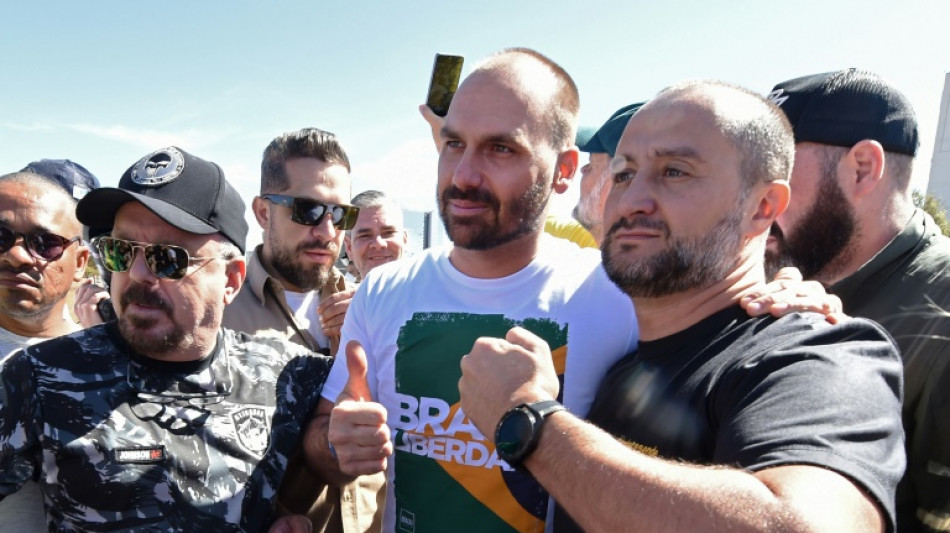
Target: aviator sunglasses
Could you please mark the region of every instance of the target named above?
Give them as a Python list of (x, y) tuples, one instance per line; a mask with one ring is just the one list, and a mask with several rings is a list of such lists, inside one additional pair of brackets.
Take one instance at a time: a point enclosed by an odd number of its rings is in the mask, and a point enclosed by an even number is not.
[(359, 213), (359, 208), (354, 206), (342, 204), (329, 204), (306, 198), (298, 198), (274, 194), (265, 194), (263, 198), (273, 203), (291, 208), (291, 220), (296, 223), (304, 225), (313, 226), (320, 224), (324, 217), (329, 214), (334, 227), (340, 230), (353, 229)]
[(142, 250), (146, 264), (150, 270), (156, 277), (164, 279), (179, 280), (185, 276), (190, 265), (197, 261), (209, 261), (217, 257), (196, 257), (190, 256), (187, 250), (179, 246), (162, 244), (153, 244), (108, 237), (101, 237), (94, 241), (106, 270), (113, 272), (124, 272), (130, 269), (133, 263), (136, 249)]
[(23, 237), (24, 246), (34, 258), (52, 262), (60, 259), (70, 244), (80, 241), (82, 237), (76, 237), (69, 239), (52, 233), (42, 232), (29, 234), (17, 232), (6, 226), (0, 225), (0, 253), (4, 253), (12, 249), (19, 237)]

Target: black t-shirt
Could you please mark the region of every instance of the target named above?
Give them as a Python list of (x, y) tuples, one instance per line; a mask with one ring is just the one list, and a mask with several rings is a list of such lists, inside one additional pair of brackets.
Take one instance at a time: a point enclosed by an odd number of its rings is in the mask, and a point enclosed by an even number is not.
[[(891, 531), (894, 526), (894, 491), (904, 467), (900, 414), (901, 362), (890, 337), (875, 323), (858, 318), (833, 327), (818, 314), (793, 314), (780, 319), (769, 317), (750, 318), (740, 307), (730, 307), (681, 332), (659, 340), (640, 343), (637, 351), (624, 357), (605, 375), (588, 417), (590, 421), (642, 453), (692, 463), (729, 465), (753, 471), (785, 464), (811, 464), (834, 470), (857, 482), (877, 500), (887, 515)], [(561, 526), (564, 515), (559, 513), (557, 531), (570, 530)]]

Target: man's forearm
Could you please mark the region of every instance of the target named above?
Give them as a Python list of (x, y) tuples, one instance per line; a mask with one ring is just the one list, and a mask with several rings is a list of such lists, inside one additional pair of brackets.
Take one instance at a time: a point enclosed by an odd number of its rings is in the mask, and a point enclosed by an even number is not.
[(315, 475), (328, 484), (338, 486), (346, 484), (354, 480), (356, 476), (351, 476), (340, 471), (339, 463), (335, 455), (330, 449), (328, 437), (330, 414), (318, 412), (310, 422), (306, 431), (303, 446), (304, 453), (307, 465)]
[[(584, 530), (610, 532), (631, 530), (657, 532), (701, 531), (796, 531), (831, 530), (843, 521), (855, 531), (871, 531), (881, 528), (866, 528), (867, 523), (855, 519), (847, 506), (830, 511), (842, 519), (833, 526), (812, 520), (812, 512), (806, 519), (799, 513), (801, 509), (778, 495), (781, 491), (748, 472), (734, 469), (699, 466), (672, 462), (648, 456), (630, 449), (603, 431), (566, 413), (556, 413), (547, 420), (536, 452), (524, 463), (527, 468)], [(837, 500), (829, 498), (828, 506)]]

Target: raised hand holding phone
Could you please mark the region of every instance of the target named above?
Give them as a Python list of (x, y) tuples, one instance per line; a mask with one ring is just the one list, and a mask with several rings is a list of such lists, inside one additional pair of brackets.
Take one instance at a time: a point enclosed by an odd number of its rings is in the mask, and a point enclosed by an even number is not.
[(458, 87), (464, 57), (455, 55), (436, 54), (426, 104), (436, 115), (443, 117), (447, 114), (450, 103)]

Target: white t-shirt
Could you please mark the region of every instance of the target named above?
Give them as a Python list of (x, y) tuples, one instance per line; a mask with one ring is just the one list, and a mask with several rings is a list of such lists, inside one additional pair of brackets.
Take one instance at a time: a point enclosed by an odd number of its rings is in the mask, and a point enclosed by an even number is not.
[[(503, 337), (515, 324), (526, 328), (548, 341), (559, 374), (566, 374), (562, 402), (575, 413), (586, 414), (606, 369), (636, 345), (637, 329), (631, 301), (611, 283), (601, 267), (599, 252), (544, 235), (537, 258), (520, 272), (500, 279), (478, 279), (465, 276), (452, 266), (446, 249), (428, 251), (413, 259), (374, 268), (355, 294), (343, 325), (341, 347), (353, 338), (359, 340), (367, 351), (369, 384), (375, 400), (385, 405), (396, 451), (389, 462), (384, 531), (539, 531), (543, 529), (547, 496), (534, 480), (499, 460), (493, 446), (464, 415), (458, 404), (459, 361), (479, 336)], [(335, 363), (322, 393), (325, 398), (335, 399), (347, 380), (347, 365)]]
[(319, 316), (316, 309), (320, 302), (318, 291), (311, 291), (302, 293), (285, 290), (285, 298), (288, 306), (293, 312), (298, 324), (303, 328), (308, 330), (316, 341), (318, 346), (322, 348), (329, 348), (329, 339), (323, 331), (319, 321)]
[[(28, 481), (20, 490), (0, 500), (0, 533), (43, 533), (48, 531), (43, 499), (39, 484), (34, 481)], [(21, 348), (44, 341), (49, 339), (41, 337), (26, 337), (15, 334), (0, 327), (0, 365), (12, 353)]]

